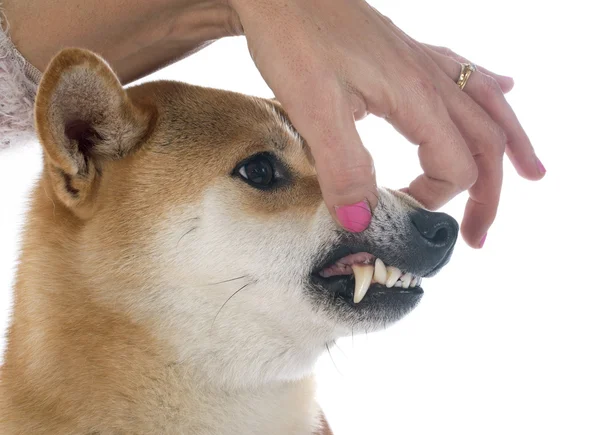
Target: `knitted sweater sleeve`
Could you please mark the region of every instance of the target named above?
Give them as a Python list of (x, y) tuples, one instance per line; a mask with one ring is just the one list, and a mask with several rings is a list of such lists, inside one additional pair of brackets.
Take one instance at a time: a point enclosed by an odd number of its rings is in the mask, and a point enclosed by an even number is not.
[(2, 11), (0, 3), (0, 150), (24, 142), (35, 140), (35, 133), (33, 117), (34, 100), (41, 77), (41, 72), (27, 61), (16, 48), (9, 37), (9, 25)]

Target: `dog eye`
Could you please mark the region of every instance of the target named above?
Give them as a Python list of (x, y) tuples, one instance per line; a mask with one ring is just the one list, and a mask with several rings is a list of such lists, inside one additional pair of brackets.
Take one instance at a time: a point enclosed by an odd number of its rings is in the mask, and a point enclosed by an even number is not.
[(276, 173), (271, 160), (266, 154), (260, 154), (250, 158), (238, 166), (237, 173), (249, 184), (254, 187), (263, 188), (272, 186), (276, 180)]

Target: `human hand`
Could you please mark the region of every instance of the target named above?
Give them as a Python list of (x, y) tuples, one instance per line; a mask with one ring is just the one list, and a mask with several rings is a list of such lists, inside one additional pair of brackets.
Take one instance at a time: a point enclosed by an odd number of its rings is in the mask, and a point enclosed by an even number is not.
[(496, 214), (502, 182), (502, 163), (505, 150), (520, 175), (531, 180), (541, 179), (546, 171), (536, 156), (527, 136), (503, 95), (513, 87), (513, 80), (480, 68), (473, 73), (463, 92), (456, 84), (464, 59), (446, 49), (421, 44), (411, 38), (362, 0), (229, 0), (242, 24), (254, 62), (299, 131), (307, 141), (313, 155), (323, 195), (331, 213), (347, 230), (358, 232), (367, 228), (371, 217), (369, 209), (377, 205), (376, 179), (371, 157), (362, 144), (354, 122), (371, 113), (387, 120), (410, 141), (419, 145), (419, 157), (424, 173), (411, 183), (406, 191), (428, 208), (437, 209), (461, 191), (468, 190), (470, 195), (461, 228), (465, 240), (471, 247), (481, 247)]

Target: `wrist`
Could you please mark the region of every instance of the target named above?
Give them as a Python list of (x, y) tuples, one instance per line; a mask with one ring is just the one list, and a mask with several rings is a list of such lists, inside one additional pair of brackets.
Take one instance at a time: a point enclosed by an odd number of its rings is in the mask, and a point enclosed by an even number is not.
[[(236, 36), (244, 34), (238, 15), (228, 0), (186, 0), (174, 14), (171, 22), (162, 24), (165, 35), (164, 39), (173, 43), (208, 42), (228, 36)], [(163, 0), (165, 10), (172, 9), (173, 0)]]
[(10, 28), (10, 37), (23, 56), (42, 72), (53, 56), (62, 48), (72, 46), (84, 48), (96, 52), (106, 59), (123, 82), (127, 83), (161, 68), (202, 48), (211, 42), (222, 37), (241, 34), (242, 29), (236, 14), (226, 0), (88, 0), (84, 3), (74, 0), (63, 0), (52, 2), (45, 0), (3, 0), (3, 6)]

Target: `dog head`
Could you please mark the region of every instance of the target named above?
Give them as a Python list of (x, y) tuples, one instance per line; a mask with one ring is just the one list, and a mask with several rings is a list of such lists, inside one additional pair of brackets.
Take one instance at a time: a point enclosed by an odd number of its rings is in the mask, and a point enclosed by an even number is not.
[(308, 373), (328, 342), (356, 331), (375, 330), (399, 319), (417, 305), (422, 295), (421, 278), (434, 275), (449, 259), (459, 230), (455, 221), (447, 215), (425, 211), (408, 195), (381, 188), (370, 226), (358, 235), (341, 230), (332, 220), (323, 201), (308, 148), (277, 102), (174, 82), (153, 82), (124, 90), (106, 62), (86, 51), (68, 48), (53, 60), (42, 80), (36, 103), (36, 124), (45, 152), (44, 182), (49, 196), (65, 218), (52, 221), (72, 249), (65, 261), (76, 265), (79, 283), (93, 302), (123, 313), (148, 328), (167, 345), (177, 361), (190, 363), (207, 381), (239, 385), (275, 379), (296, 379)]

